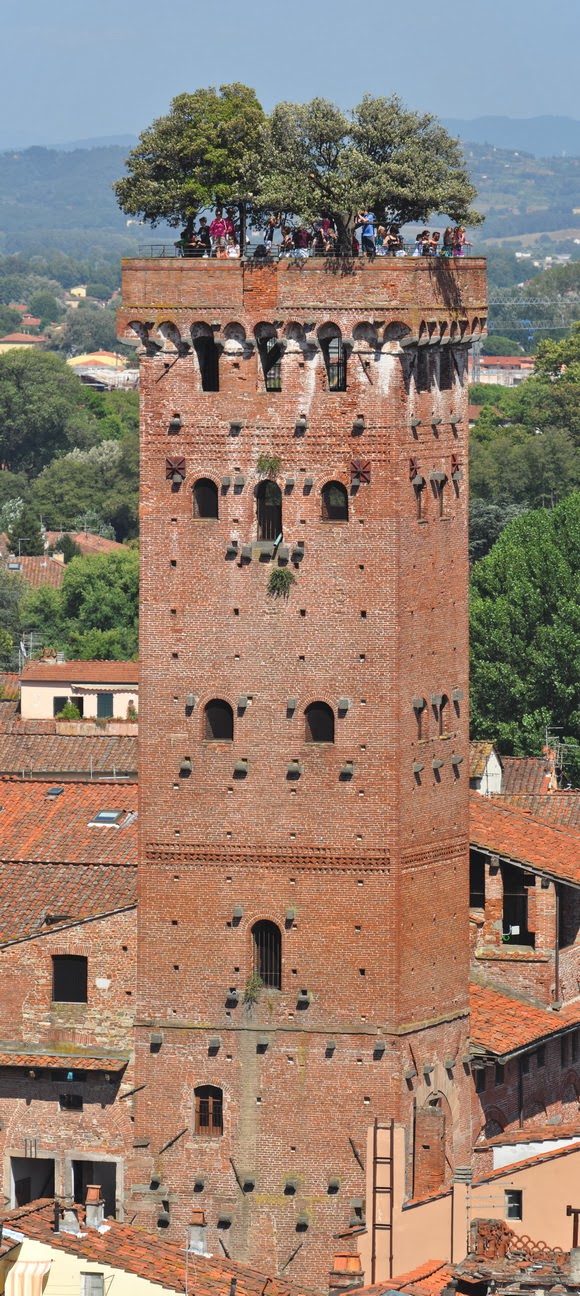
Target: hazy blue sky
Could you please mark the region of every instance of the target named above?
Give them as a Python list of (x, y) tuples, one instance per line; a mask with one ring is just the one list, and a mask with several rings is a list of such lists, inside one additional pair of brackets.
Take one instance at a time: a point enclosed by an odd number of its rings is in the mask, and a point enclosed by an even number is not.
[(255, 86), (266, 108), (281, 98), (303, 100), (319, 94), (349, 106), (364, 92), (401, 95), (409, 105), (445, 116), (471, 117), (491, 113), (525, 117), (548, 113), (580, 117), (578, 50), (580, 42), (580, 0), (554, 0), (547, 6), (535, 0), (485, 0), (479, 3), (376, 0), (373, 4), (337, 0), (154, 0), (28, 0), (20, 5), (4, 0), (0, 52), (0, 145), (55, 142), (101, 135), (136, 133), (166, 109), (172, 95), (198, 86), (240, 80)]

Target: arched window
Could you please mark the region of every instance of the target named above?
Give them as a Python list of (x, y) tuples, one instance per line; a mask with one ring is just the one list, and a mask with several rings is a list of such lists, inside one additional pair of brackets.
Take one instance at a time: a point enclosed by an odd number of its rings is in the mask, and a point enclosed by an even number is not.
[(233, 710), (229, 703), (221, 699), (213, 699), (206, 704), (204, 716), (204, 738), (209, 741), (233, 741), (234, 729)]
[(196, 1086), (195, 1093), (195, 1133), (207, 1137), (220, 1137), (223, 1133), (223, 1093), (221, 1089), (210, 1085)]
[(255, 975), (259, 976), (264, 986), (279, 990), (281, 989), (281, 969), (282, 955), (280, 930), (276, 924), (267, 920), (260, 920), (252, 926), (253, 949), (253, 970)]
[(202, 383), (202, 390), (215, 392), (219, 391), (219, 353), (212, 330), (207, 324), (193, 325), (192, 338), (193, 346), (197, 357)]
[(195, 518), (202, 519), (218, 519), (218, 490), (216, 485), (211, 479), (201, 478), (194, 483), (193, 490), (193, 514)]
[(305, 741), (316, 743), (333, 743), (335, 739), (334, 730), (334, 714), (332, 708), (324, 702), (313, 702), (305, 710)]
[(257, 536), (259, 540), (274, 541), (282, 534), (282, 494), (280, 489), (274, 481), (267, 479), (260, 482), (256, 490), (257, 512)]
[(322, 519), (326, 521), (339, 522), (348, 522), (348, 497), (347, 490), (341, 482), (331, 481), (324, 485), (321, 492), (322, 506)]
[(439, 735), (441, 736), (447, 733), (449, 699), (447, 695), (443, 694), (439, 708)]
[(347, 361), (346, 352), (344, 348), (340, 329), (335, 325), (324, 325), (319, 331), (318, 336), (326, 370), (328, 391), (333, 392), (342, 392), (347, 390)]

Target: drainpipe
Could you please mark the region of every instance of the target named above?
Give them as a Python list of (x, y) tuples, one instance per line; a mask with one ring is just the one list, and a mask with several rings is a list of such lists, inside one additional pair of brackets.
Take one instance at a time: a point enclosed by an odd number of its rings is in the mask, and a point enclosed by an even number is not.
[(522, 1055), (518, 1059), (518, 1119), (519, 1129), (523, 1128), (524, 1087), (522, 1064)]
[(559, 960), (559, 941), (560, 919), (560, 890), (557, 882), (555, 885), (555, 1002), (558, 1003), (560, 999)]

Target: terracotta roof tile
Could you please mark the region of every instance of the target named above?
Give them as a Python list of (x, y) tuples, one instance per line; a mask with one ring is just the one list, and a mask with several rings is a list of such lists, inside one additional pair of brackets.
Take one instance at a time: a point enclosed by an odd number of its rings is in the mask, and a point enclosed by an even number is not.
[(129, 1062), (129, 1054), (115, 1055), (78, 1050), (74, 1052), (52, 1053), (28, 1052), (23, 1051), (31, 1046), (27, 1043), (20, 1046), (22, 1051), (12, 1048), (5, 1050), (0, 1049), (0, 1067), (8, 1067), (36, 1069), (71, 1069), (79, 1071), (102, 1071), (117, 1072), (123, 1070)]
[(139, 667), (137, 662), (120, 661), (69, 661), (60, 663), (41, 661), (33, 661), (26, 666), (20, 678), (24, 684), (31, 682), (62, 682), (123, 684), (138, 685), (139, 677)]
[[(55, 796), (47, 795), (53, 784), (49, 781), (0, 778), (0, 859), (10, 863), (36, 861), (42, 863), (135, 866), (137, 850), (137, 782), (118, 783), (113, 781), (81, 782), (63, 782), (62, 792)], [(107, 810), (118, 811), (121, 815), (119, 827), (89, 826), (98, 812)]]
[(502, 795), (495, 798), (500, 804), (509, 806), (555, 827), (565, 828), (569, 832), (580, 835), (580, 791), (573, 789), (535, 794), (527, 793)]
[(547, 1141), (558, 1141), (564, 1139), (576, 1138), (580, 1139), (580, 1115), (575, 1121), (559, 1124), (547, 1124), (506, 1130), (499, 1134), (487, 1139), (481, 1139), (476, 1145), (476, 1150), (526, 1143), (533, 1143)]
[(491, 987), (472, 983), (470, 990), (471, 1012), (470, 1036), (472, 1044), (494, 1056), (506, 1057), (539, 1043), (549, 1037), (580, 1025), (580, 1001), (572, 1001), (557, 1012), (508, 995)]
[[(79, 547), (83, 556), (89, 556), (93, 554), (106, 553), (126, 549), (124, 545), (115, 540), (82, 531), (84, 532), (66, 532)], [(45, 534), (47, 546), (55, 546), (65, 533), (57, 531), (50, 531)]]
[(529, 757), (525, 758), (503, 757), (502, 791), (509, 794), (524, 793), (540, 793), (549, 791), (550, 773), (549, 765), (544, 757)]
[(580, 886), (580, 839), (561, 826), (556, 827), (533, 819), (515, 808), (501, 797), (495, 798), (486, 797), (474, 792), (470, 796), (470, 844), (521, 864), (527, 868), (545, 873)]
[(575, 1143), (566, 1147), (538, 1154), (509, 1164), (473, 1180), (473, 1185), (484, 1183), (503, 1177), (508, 1176), (528, 1167), (533, 1166), (552, 1160), (580, 1153), (580, 1148)]
[[(391, 1288), (407, 1293), (411, 1296), (439, 1296), (443, 1289), (453, 1276), (452, 1267), (439, 1260), (430, 1260), (413, 1270), (394, 1278), (389, 1284)], [(385, 1283), (382, 1290), (386, 1289), (387, 1284)]]
[(93, 736), (56, 733), (31, 733), (16, 728), (10, 733), (3, 733), (0, 727), (0, 775), (20, 774), (59, 777), (81, 776), (94, 777), (129, 775), (135, 777), (137, 770), (137, 738), (130, 736), (110, 736), (105, 733)]
[(494, 750), (494, 746), (493, 742), (483, 741), (470, 741), (470, 778), (479, 778), (483, 777), (488, 759), (491, 754)]
[(52, 932), (76, 922), (135, 906), (137, 897), (136, 869), (95, 864), (12, 863), (0, 862), (0, 946)]
[(48, 555), (34, 556), (23, 556), (17, 557), (9, 555), (7, 561), (7, 569), (20, 576), (23, 581), (32, 588), (37, 588), (46, 585), (56, 588), (60, 587), (64, 578), (65, 568), (64, 564)]
[[(79, 1235), (61, 1231), (54, 1233), (53, 1222), (54, 1203), (50, 1200), (42, 1200), (11, 1211), (3, 1218), (6, 1226), (56, 1249), (64, 1251), (85, 1261), (104, 1264), (140, 1276), (166, 1288), (180, 1292), (185, 1291), (185, 1254), (181, 1246), (110, 1218), (99, 1228), (83, 1229)], [(267, 1284), (268, 1296), (300, 1296), (309, 1290), (300, 1284), (290, 1282), (271, 1273), (261, 1272), (219, 1256), (196, 1255), (190, 1259), (190, 1290), (195, 1291), (195, 1296), (229, 1296), (232, 1278), (236, 1278), (237, 1296), (262, 1296)], [(79, 1207), (80, 1219), (84, 1222), (84, 1211)]]

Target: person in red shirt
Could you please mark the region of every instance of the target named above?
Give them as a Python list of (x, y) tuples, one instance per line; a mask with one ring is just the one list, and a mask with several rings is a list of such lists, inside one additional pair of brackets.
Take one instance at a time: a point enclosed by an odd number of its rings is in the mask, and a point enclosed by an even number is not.
[(227, 223), (223, 216), (222, 208), (217, 208), (215, 216), (209, 227), (209, 231), (212, 242), (213, 255), (217, 255), (218, 251), (225, 249), (226, 241), (226, 237), (228, 232)]

